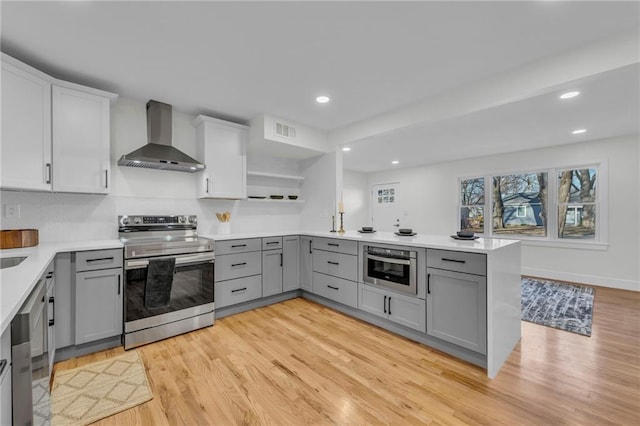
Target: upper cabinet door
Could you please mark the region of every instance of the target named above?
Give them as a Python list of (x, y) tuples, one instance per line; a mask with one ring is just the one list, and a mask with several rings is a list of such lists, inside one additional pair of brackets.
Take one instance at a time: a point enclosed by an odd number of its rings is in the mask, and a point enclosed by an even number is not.
[(78, 89), (54, 85), (52, 91), (53, 117), (53, 190), (63, 192), (108, 194), (110, 190), (110, 98)]
[(247, 126), (221, 120), (200, 115), (192, 122), (197, 128), (197, 158), (206, 164), (206, 169), (201, 174), (198, 180), (198, 198), (209, 198), (242, 199), (246, 198), (246, 148), (248, 137), (248, 130)]
[(36, 70), (29, 72), (30, 66), (18, 67), (11, 63), (3, 55), (2, 62), (1, 94), (2, 106), (2, 140), (0, 154), (1, 161), (0, 188), (7, 188), (51, 191), (51, 83)]

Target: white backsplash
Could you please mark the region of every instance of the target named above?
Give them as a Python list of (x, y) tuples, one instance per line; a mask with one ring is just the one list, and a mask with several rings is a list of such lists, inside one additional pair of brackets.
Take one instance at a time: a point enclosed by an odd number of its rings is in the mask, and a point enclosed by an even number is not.
[[(45, 242), (117, 238), (117, 216), (125, 214), (135, 215), (140, 214), (194, 214), (198, 216), (198, 232), (202, 235), (215, 234), (217, 226), (216, 212), (228, 211), (232, 212), (231, 233), (274, 231), (289, 232), (299, 230), (299, 207), (295, 204), (276, 205), (271, 203), (251, 203), (246, 201), (179, 199), (123, 196), (26, 192), (2, 190), (0, 194), (3, 209), (1, 223), (1, 229), (15, 229), (34, 228), (39, 230), (39, 240)], [(20, 219), (5, 217), (4, 206), (8, 204), (20, 205)]]

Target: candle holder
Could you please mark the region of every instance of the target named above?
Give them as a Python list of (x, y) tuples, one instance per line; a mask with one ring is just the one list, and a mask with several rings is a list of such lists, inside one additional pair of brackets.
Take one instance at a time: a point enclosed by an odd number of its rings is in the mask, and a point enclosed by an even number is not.
[(340, 216), (340, 229), (338, 231), (339, 234), (344, 234), (345, 232), (343, 225), (343, 218), (344, 212), (339, 212)]
[(332, 229), (329, 231), (333, 233), (337, 232), (335, 228), (335, 215), (332, 215)]

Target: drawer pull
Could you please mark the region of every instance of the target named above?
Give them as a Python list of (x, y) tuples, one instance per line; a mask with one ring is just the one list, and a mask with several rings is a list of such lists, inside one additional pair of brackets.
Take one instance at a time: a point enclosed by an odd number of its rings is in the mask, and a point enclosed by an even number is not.
[(465, 260), (461, 260), (445, 258), (441, 258), (442, 261), (448, 262), (452, 262), (456, 263), (465, 264), (466, 262)]
[(231, 248), (236, 248), (245, 247), (248, 245), (246, 244), (240, 244), (238, 245), (232, 245)]
[(387, 297), (386, 294), (384, 297), (383, 308), (385, 315), (387, 312), (387, 308), (386, 310), (387, 302)]
[(267, 245), (278, 244), (280, 243), (277, 241), (273, 241), (271, 242), (266, 242)]
[(245, 288), (242, 288), (231, 290), (231, 293), (234, 293), (243, 291), (247, 290), (247, 287), (243, 287)]
[(337, 287), (332, 286), (328, 285), (326, 286), (329, 288), (335, 290), (339, 290), (339, 288)]
[(389, 315), (391, 315), (392, 314), (391, 309), (391, 296), (389, 296), (388, 299), (388, 303), (387, 310)]
[(333, 243), (327, 243), (328, 246), (332, 246), (339, 247), (339, 244)]
[(113, 261), (114, 259), (114, 257), (106, 257), (104, 258), (87, 259), (86, 261), (87, 263), (96, 262), (102, 262)]
[(243, 262), (241, 263), (231, 264), (231, 267), (235, 267), (248, 265), (247, 264), (247, 262)]
[(339, 262), (327, 261), (328, 264), (337, 265), (335, 266), (339, 265)]

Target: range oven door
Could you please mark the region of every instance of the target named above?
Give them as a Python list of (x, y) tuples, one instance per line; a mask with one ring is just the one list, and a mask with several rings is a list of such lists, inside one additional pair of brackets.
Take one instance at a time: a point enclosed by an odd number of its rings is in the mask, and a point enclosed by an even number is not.
[(365, 283), (371, 284), (414, 295), (417, 294), (416, 259), (416, 252), (406, 251), (398, 251), (374, 248), (365, 249), (364, 254), (364, 269), (363, 274)]
[[(125, 334), (210, 312), (214, 310), (214, 252), (181, 255), (138, 259), (129, 259), (125, 261), (124, 295), (125, 299)], [(175, 258), (175, 268), (173, 272), (173, 278), (161, 291), (167, 292), (166, 303), (158, 304), (150, 300), (147, 278), (149, 269), (149, 263), (154, 259), (166, 260)]]

